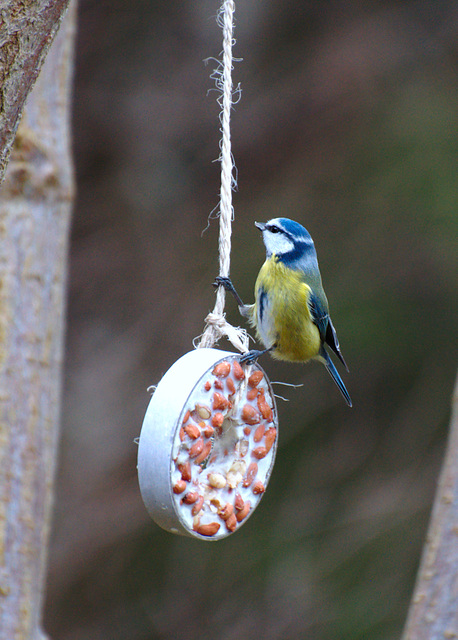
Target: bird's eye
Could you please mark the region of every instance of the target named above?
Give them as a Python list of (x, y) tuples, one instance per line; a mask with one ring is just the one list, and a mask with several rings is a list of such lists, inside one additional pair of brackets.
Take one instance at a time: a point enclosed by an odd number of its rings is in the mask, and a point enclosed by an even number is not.
[(280, 231), (280, 230), (277, 226), (273, 225), (274, 226), (269, 226), (269, 231), (273, 233), (279, 233)]

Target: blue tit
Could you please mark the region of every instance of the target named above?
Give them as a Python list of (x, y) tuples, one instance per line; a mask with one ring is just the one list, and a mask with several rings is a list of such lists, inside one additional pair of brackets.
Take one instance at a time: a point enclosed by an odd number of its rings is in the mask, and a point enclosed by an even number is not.
[(275, 218), (266, 223), (255, 223), (256, 227), (261, 230), (266, 250), (266, 259), (258, 275), (255, 286), (255, 301), (253, 305), (244, 305), (229, 278), (218, 277), (214, 285), (221, 285), (233, 294), (238, 303), (240, 312), (256, 329), (258, 339), (264, 344), (265, 350), (251, 350), (241, 358), (246, 362), (253, 361), (263, 353), (270, 352), (273, 357), (281, 360), (305, 362), (311, 359), (316, 359), (323, 363), (338, 387), (348, 405), (353, 406), (349, 394), (326, 349), (325, 344), (334, 352), (348, 371), (330, 315), (328, 303), (323, 287), (314, 243), (309, 233), (301, 224), (286, 218)]

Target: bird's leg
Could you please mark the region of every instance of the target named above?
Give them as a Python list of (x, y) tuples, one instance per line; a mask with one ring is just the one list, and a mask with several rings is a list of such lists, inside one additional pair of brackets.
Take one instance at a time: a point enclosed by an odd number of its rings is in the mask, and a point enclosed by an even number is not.
[(217, 287), (221, 285), (225, 288), (225, 290), (231, 293), (234, 297), (237, 302), (240, 314), (246, 318), (250, 318), (250, 313), (251, 305), (245, 305), (236, 290), (230, 278), (229, 277), (217, 276), (213, 285), (213, 286)]
[(261, 356), (275, 348), (275, 345), (262, 350), (251, 350), (246, 353), (242, 355), (239, 361), (243, 364), (252, 364)]
[(216, 276), (213, 286), (217, 287), (221, 285), (226, 291), (231, 293), (234, 297), (239, 307), (243, 307), (245, 306), (239, 295), (236, 290), (230, 278), (231, 277)]

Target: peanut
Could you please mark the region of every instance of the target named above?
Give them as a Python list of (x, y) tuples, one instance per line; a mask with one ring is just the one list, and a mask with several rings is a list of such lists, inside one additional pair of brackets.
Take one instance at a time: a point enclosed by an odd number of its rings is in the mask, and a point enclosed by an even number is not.
[(233, 381), (232, 378), (228, 377), (226, 381), (226, 385), (228, 390), (231, 395), (235, 393), (236, 389)]
[(222, 410), (227, 409), (229, 405), (229, 401), (221, 394), (219, 392), (215, 392), (213, 395), (212, 399), (213, 403), (212, 406), (213, 410)]
[(236, 510), (240, 510), (243, 509), (244, 505), (244, 502), (240, 494), (241, 493), (236, 493), (234, 502), (234, 506)]
[(232, 513), (226, 521), (226, 526), (228, 530), (232, 532), (236, 530), (237, 524), (237, 519), (234, 513)]
[(203, 435), (207, 438), (208, 438), (212, 437), (214, 433), (214, 429), (212, 426), (208, 425), (206, 425), (202, 430)]
[(247, 400), (252, 401), (257, 397), (258, 393), (258, 389), (256, 388), (251, 388), (247, 391), (246, 396)]
[(191, 447), (189, 451), (189, 455), (192, 459), (193, 458), (197, 456), (202, 452), (204, 444), (203, 439), (201, 436)]
[(257, 370), (252, 373), (248, 379), (248, 385), (251, 387), (257, 387), (259, 383), (260, 383), (264, 376), (263, 372), (259, 370)]
[(192, 476), (191, 467), (189, 462), (185, 462), (187, 463), (177, 465), (178, 470), (180, 471), (182, 480), (187, 481), (189, 482), (192, 478)]
[(199, 513), (202, 508), (204, 501), (204, 497), (200, 495), (191, 510), (191, 515), (195, 516)]
[(237, 522), (241, 522), (248, 514), (250, 510), (251, 506), (250, 502), (246, 501), (242, 509), (237, 512), (236, 515)]
[(185, 433), (192, 439), (196, 440), (200, 435), (200, 431), (196, 424), (190, 423), (186, 425), (185, 424), (184, 429)]
[(237, 360), (234, 360), (232, 364), (232, 369), (233, 375), (236, 380), (241, 380), (245, 378), (245, 374), (240, 364)]
[(242, 414), (241, 415), (242, 419), (245, 424), (252, 425), (256, 424), (260, 422), (260, 415), (253, 406), (249, 404), (245, 404), (242, 410)]
[(265, 446), (267, 450), (267, 452), (269, 452), (273, 445), (275, 441), (276, 437), (276, 432), (277, 434), (276, 428), (272, 427), (265, 432)]
[(197, 455), (194, 462), (198, 465), (202, 463), (210, 454), (212, 447), (212, 441), (208, 440), (204, 445), (202, 450), (200, 454)]
[(198, 499), (199, 495), (197, 491), (191, 491), (193, 492), (188, 492), (182, 499), (183, 503), (187, 504), (191, 504), (195, 503)]
[(258, 481), (255, 482), (252, 489), (253, 493), (257, 495), (264, 493), (265, 489), (265, 487), (262, 482), (258, 480)]
[(228, 376), (230, 372), (231, 368), (230, 362), (226, 361), (222, 361), (215, 366), (212, 372), (213, 375), (224, 378)]
[(221, 428), (222, 424), (223, 424), (224, 418), (223, 414), (221, 412), (217, 412), (212, 416), (211, 423), (214, 428)]
[(260, 446), (252, 450), (252, 454), (255, 458), (260, 459), (264, 458), (267, 455), (268, 451), (266, 447)]
[(233, 513), (234, 512), (234, 508), (232, 504), (230, 503), (226, 503), (226, 505), (219, 510), (218, 514), (221, 518), (222, 519), (226, 521)]
[(220, 524), (216, 522), (212, 522), (208, 524), (197, 524), (194, 526), (194, 530), (201, 535), (206, 536), (212, 536), (216, 534), (220, 527)]
[(264, 424), (260, 424), (256, 429), (254, 433), (253, 438), (254, 442), (260, 442), (264, 435), (265, 430), (265, 426)]
[(179, 494), (183, 492), (186, 488), (187, 485), (185, 481), (181, 479), (182, 480), (177, 481), (177, 482), (173, 487), (173, 491), (175, 494)]
[(258, 471), (258, 466), (256, 462), (252, 462), (248, 467), (247, 472), (243, 481), (242, 486), (247, 487), (249, 487), (252, 483), (256, 476)]
[(263, 418), (268, 422), (272, 422), (273, 418), (273, 412), (271, 408), (265, 399), (264, 390), (261, 391), (263, 392), (259, 394), (257, 400), (257, 405), (260, 412)]

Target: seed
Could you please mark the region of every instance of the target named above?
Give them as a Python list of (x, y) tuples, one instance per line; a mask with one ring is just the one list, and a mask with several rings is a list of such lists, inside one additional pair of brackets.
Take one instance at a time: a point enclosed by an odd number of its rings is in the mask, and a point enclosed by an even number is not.
[(234, 394), (236, 390), (234, 383), (232, 379), (233, 378), (228, 377), (226, 381), (227, 388), (230, 394)]
[(258, 470), (258, 466), (256, 462), (252, 462), (248, 467), (246, 475), (243, 481), (242, 486), (247, 487), (249, 487), (252, 483), (257, 474)]
[(204, 501), (204, 497), (200, 495), (191, 510), (191, 515), (195, 516), (199, 513), (202, 508)]
[(240, 364), (237, 360), (234, 360), (232, 364), (232, 369), (233, 375), (236, 380), (241, 380), (245, 378), (245, 374)]
[(179, 494), (183, 492), (186, 488), (187, 485), (185, 481), (181, 479), (182, 480), (177, 481), (177, 482), (173, 487), (173, 491), (175, 494)]
[(268, 422), (272, 422), (273, 418), (273, 412), (271, 408), (267, 402), (265, 398), (264, 392), (262, 389), (262, 393), (258, 396), (257, 403), (258, 408), (263, 418)]
[(226, 526), (228, 530), (232, 532), (236, 530), (237, 524), (237, 519), (234, 513), (232, 513), (228, 519), (226, 521)]
[(234, 489), (243, 479), (243, 474), (245, 473), (246, 465), (245, 461), (235, 461), (229, 470), (226, 476), (227, 481), (227, 485), (228, 485), (230, 489)]
[(183, 419), (182, 424), (184, 425), (189, 419), (190, 415), (190, 411), (188, 410), (187, 410)]
[(204, 445), (202, 450), (200, 454), (196, 457), (194, 462), (198, 465), (202, 463), (210, 454), (212, 448), (212, 444), (213, 444), (211, 440), (208, 440)]
[(255, 482), (252, 489), (253, 493), (257, 495), (260, 494), (264, 493), (265, 489), (265, 488), (262, 482), (258, 480), (258, 481)]
[(277, 434), (276, 428), (272, 427), (266, 431), (265, 436), (265, 446), (268, 452), (271, 449), (275, 441), (276, 437), (276, 432)]
[(240, 494), (241, 493), (236, 493), (234, 502), (234, 506), (236, 510), (240, 510), (243, 509), (244, 505), (244, 502)]
[(221, 428), (222, 424), (223, 424), (224, 418), (223, 414), (220, 412), (216, 412), (213, 416), (211, 422), (212, 426), (216, 428)]
[(254, 442), (260, 442), (262, 438), (264, 435), (265, 429), (265, 425), (261, 423), (256, 429), (254, 433), (253, 438)]
[(264, 458), (267, 455), (268, 451), (266, 447), (260, 446), (252, 450), (252, 454), (255, 458), (260, 459)]
[(234, 508), (232, 504), (231, 503), (227, 503), (224, 507), (219, 510), (218, 514), (221, 518), (222, 519), (226, 521), (233, 513), (234, 512)]
[(248, 451), (249, 445), (249, 441), (244, 439), (237, 442), (235, 448), (236, 454), (240, 456), (240, 457), (244, 457)]
[(185, 432), (183, 428), (184, 427), (180, 427), (179, 435), (181, 443), (182, 442), (183, 442), (186, 436)]
[(218, 473), (211, 473), (208, 475), (208, 479), (209, 485), (215, 488), (220, 489), (225, 487), (227, 483), (226, 479), (222, 474)]
[(194, 491), (193, 492), (189, 492), (182, 498), (183, 503), (188, 504), (192, 504), (196, 502), (199, 497), (199, 496), (198, 492)]
[(185, 428), (184, 429), (185, 433), (192, 439), (196, 440), (200, 435), (200, 431), (196, 424), (192, 424), (194, 423), (190, 423), (183, 427)]
[(246, 501), (242, 509), (237, 512), (236, 514), (236, 518), (238, 522), (241, 522), (248, 514), (250, 510), (251, 506), (250, 502)]
[(224, 378), (228, 376), (230, 372), (231, 368), (230, 362), (226, 361), (222, 361), (215, 366), (212, 372), (213, 375)]
[(213, 410), (223, 410), (228, 408), (229, 404), (228, 400), (221, 394), (217, 392), (215, 392), (212, 397), (213, 405), (212, 403)]
[(245, 427), (244, 427), (243, 431), (244, 435), (249, 436), (251, 433), (251, 428), (247, 426)]
[(251, 387), (257, 387), (259, 383), (260, 383), (264, 376), (263, 372), (259, 370), (255, 370), (250, 376), (248, 380), (248, 385)]
[(187, 481), (189, 482), (192, 478), (191, 466), (190, 465), (189, 461), (185, 463), (177, 465), (178, 470), (180, 471), (182, 480)]
[(197, 404), (196, 403), (195, 408), (199, 416), (204, 420), (208, 419), (211, 415), (211, 411), (210, 408), (205, 405), (201, 404)]
[(204, 385), (204, 387), (205, 391), (209, 391), (211, 387), (211, 382), (208, 380), (207, 380)]
[(251, 388), (247, 391), (246, 396), (247, 400), (252, 401), (257, 397), (258, 393), (258, 389), (256, 388)]
[(208, 425), (206, 425), (202, 430), (202, 432), (206, 438), (208, 438), (212, 437), (214, 433), (214, 429), (212, 426)]
[(241, 415), (242, 419), (245, 424), (252, 425), (256, 424), (260, 422), (260, 415), (253, 406), (249, 404), (245, 404), (242, 410), (242, 414)]
[(220, 524), (216, 522), (212, 522), (207, 524), (200, 524), (198, 523), (193, 527), (195, 531), (201, 535), (206, 536), (212, 536), (216, 534), (220, 527)]
[(213, 513), (217, 513), (219, 514), (220, 512), (224, 507), (223, 503), (219, 497), (218, 496), (214, 496), (210, 499), (209, 503), (210, 509)]
[(222, 381), (220, 379), (216, 379), (214, 382), (214, 387), (219, 390), (223, 390), (224, 386)]
[(189, 451), (189, 457), (193, 458), (197, 456), (202, 452), (204, 444), (203, 439), (201, 436), (191, 447)]

